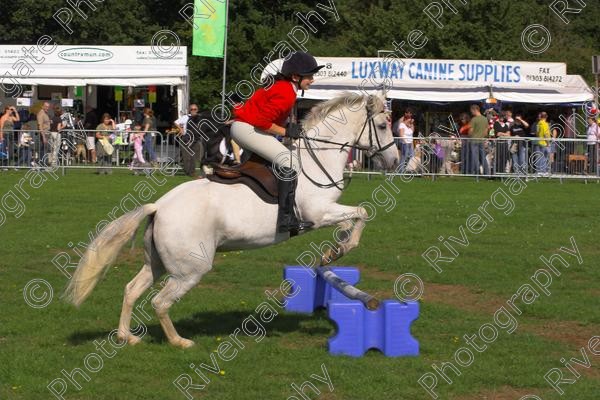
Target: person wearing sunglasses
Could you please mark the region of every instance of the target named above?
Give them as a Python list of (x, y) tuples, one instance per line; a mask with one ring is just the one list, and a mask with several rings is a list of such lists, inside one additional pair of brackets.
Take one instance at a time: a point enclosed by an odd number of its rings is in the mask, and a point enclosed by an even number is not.
[(196, 176), (196, 160), (200, 159), (204, 151), (202, 141), (194, 140), (194, 136), (189, 134), (187, 129), (189, 121), (197, 115), (199, 111), (197, 104), (191, 104), (189, 108), (189, 113), (182, 116), (174, 122), (180, 131), (179, 136), (177, 140), (179, 143), (183, 165), (183, 167), (185, 174), (192, 177)]

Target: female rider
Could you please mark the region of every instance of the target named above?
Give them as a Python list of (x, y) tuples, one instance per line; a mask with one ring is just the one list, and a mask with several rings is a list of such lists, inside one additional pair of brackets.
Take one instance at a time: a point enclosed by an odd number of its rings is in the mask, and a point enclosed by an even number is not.
[(284, 129), (284, 125), (295, 105), (298, 90), (307, 90), (314, 81), (313, 75), (325, 66), (320, 66), (312, 55), (302, 52), (294, 52), (282, 65), (281, 72), (274, 77), (275, 81), (271, 86), (259, 89), (240, 107), (234, 110), (235, 120), (232, 125), (231, 132), (233, 139), (243, 148), (251, 151), (273, 163), (273, 167), (277, 169), (279, 200), (279, 209), (277, 227), (279, 233), (289, 232), (293, 236), (312, 226), (312, 223), (299, 221), (294, 210), (294, 193), (297, 182), (297, 172), (290, 164), (291, 157), (290, 150), (277, 140), (275, 136), (286, 136), (292, 139), (300, 138), (300, 128), (296, 123), (291, 123)]

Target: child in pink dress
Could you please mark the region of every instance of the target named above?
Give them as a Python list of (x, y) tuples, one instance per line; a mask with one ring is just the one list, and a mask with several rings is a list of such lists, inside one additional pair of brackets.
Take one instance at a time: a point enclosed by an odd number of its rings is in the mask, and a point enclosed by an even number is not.
[(145, 166), (146, 162), (143, 156), (143, 143), (144, 131), (141, 131), (141, 125), (135, 124), (134, 130), (131, 134), (130, 139), (133, 143), (134, 147), (134, 155), (131, 163), (129, 169), (133, 169), (134, 167)]

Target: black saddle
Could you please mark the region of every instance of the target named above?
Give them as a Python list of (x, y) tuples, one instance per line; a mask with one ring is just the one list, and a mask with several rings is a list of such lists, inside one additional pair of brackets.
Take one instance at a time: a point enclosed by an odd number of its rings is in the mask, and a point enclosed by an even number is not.
[(214, 173), (205, 177), (211, 181), (226, 184), (234, 184), (241, 183), (246, 185), (251, 189), (265, 202), (271, 204), (278, 204), (278, 181), (270, 167), (271, 163), (256, 154), (252, 154), (248, 160), (237, 166), (227, 166), (215, 163), (211, 163)]

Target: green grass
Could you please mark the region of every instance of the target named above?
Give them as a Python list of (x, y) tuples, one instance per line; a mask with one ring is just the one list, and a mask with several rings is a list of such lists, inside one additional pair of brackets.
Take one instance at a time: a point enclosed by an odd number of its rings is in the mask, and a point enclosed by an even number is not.
[[(513, 197), (515, 208), (509, 216), (491, 205), (487, 210), (494, 219), (480, 235), (467, 233), (471, 242), (468, 247), (455, 246), (461, 254), (439, 274), (420, 255), (431, 246), (441, 246), (444, 257), (450, 254), (436, 238), (459, 235), (459, 226), (501, 187), (508, 191), (503, 182), (456, 179), (393, 181), (400, 189), (393, 210), (377, 207), (377, 215), (367, 224), (359, 247), (337, 263), (361, 267), (361, 287), (382, 297), (393, 297), (395, 276), (408, 272), (416, 274), (425, 282), (420, 318), (413, 324), (412, 333), (420, 342), (421, 356), (414, 358), (387, 358), (373, 350), (361, 358), (333, 357), (327, 353), (327, 338), (336, 330), (323, 311), (308, 316), (281, 312), (269, 323), (264, 324), (268, 335), (258, 343), (251, 337), (239, 336), (244, 347), (231, 362), (217, 361), (225, 376), (209, 375), (211, 381), (204, 390), (190, 392), (198, 399), (286, 399), (295, 394), (289, 384), (301, 384), (326, 366), (335, 390), (330, 393), (326, 384), (312, 379), (324, 399), (430, 399), (417, 381), (424, 373), (433, 372), (431, 364), (452, 361), (455, 350), (465, 346), (463, 334), (474, 334), (483, 324), (493, 322), (493, 311), (504, 304), (543, 265), (538, 257), (554, 255), (573, 235), (584, 261), (580, 266), (573, 257), (565, 256), (571, 265), (550, 285), (551, 296), (542, 295), (531, 305), (520, 304), (524, 314), (517, 317), (519, 328), (510, 335), (501, 329), (498, 338), (467, 367), (460, 367), (461, 373), (450, 386), (440, 378), (436, 391), (442, 399), (494, 398), (494, 392), (515, 399), (532, 392), (545, 400), (562, 398), (542, 378), (549, 369), (562, 366), (560, 358), (576, 357), (593, 333), (600, 334), (599, 287), (596, 202), (600, 186), (594, 182), (528, 182), (524, 192)], [(64, 369), (84, 368), (84, 357), (97, 351), (93, 340), (104, 341), (111, 330), (117, 327), (124, 287), (139, 269), (143, 260), (125, 250), (80, 310), (66, 304), (58, 298), (68, 280), (50, 261), (63, 250), (75, 257), (67, 243), (88, 240), (88, 234), (143, 179), (122, 172), (112, 176), (97, 176), (87, 172), (71, 172), (57, 181), (50, 179), (39, 189), (30, 189), (25, 212), (18, 220), (11, 214), (0, 228), (0, 399), (54, 399), (46, 387)], [(210, 355), (266, 297), (263, 290), (279, 288), (283, 264), (292, 264), (302, 251), (333, 236), (331, 227), (266, 249), (218, 254), (214, 270), (172, 309), (171, 316), (181, 334), (196, 341), (196, 347), (184, 351), (168, 345), (149, 304), (145, 309), (153, 316), (142, 344), (118, 349), (112, 358), (103, 357), (103, 368), (87, 382), (80, 378), (81, 391), (69, 384), (65, 399), (186, 399), (171, 383), (181, 374), (191, 374), (196, 384), (203, 383), (188, 365), (210, 362)], [(592, 366), (574, 385), (563, 385), (567, 398), (596, 400), (600, 382), (600, 358), (587, 351)], [(23, 287), (34, 278), (47, 280), (54, 289), (53, 302), (39, 310), (26, 305), (23, 296)], [(372, 200), (372, 191), (385, 182), (383, 178), (355, 178), (341, 200), (348, 205)], [(14, 172), (0, 174), (0, 196), (12, 188), (25, 174)], [(152, 201), (188, 178), (175, 176), (162, 186), (153, 185)], [(552, 332), (545, 332), (546, 326), (558, 327)], [(565, 379), (571, 376), (563, 366)]]

